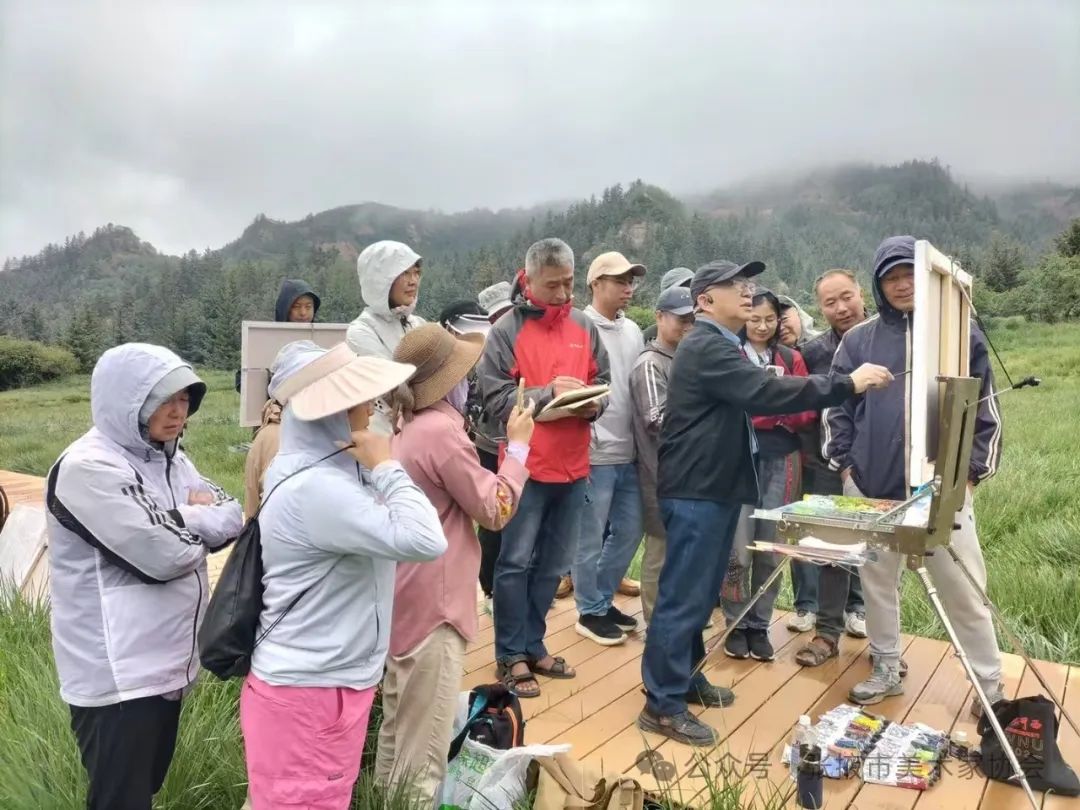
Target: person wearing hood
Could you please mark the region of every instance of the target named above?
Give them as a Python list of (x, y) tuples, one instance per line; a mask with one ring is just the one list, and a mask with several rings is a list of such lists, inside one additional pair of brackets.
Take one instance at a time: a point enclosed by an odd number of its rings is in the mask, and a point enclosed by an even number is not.
[[(390, 360), (402, 336), (426, 322), (414, 312), (417, 305), (422, 273), (422, 257), (406, 244), (397, 241), (383, 240), (367, 246), (357, 258), (357, 272), (365, 308), (348, 327), (345, 341), (357, 355), (381, 357)], [(380, 399), (375, 404), (375, 413), (372, 419), (372, 429), (389, 436), (393, 433), (389, 405)]]
[[(660, 295), (670, 288), (677, 287), (685, 288), (688, 292), (694, 273), (687, 267), (676, 267), (666, 272), (661, 278), (660, 287)], [(658, 324), (654, 323), (648, 326), (643, 332), (643, 340), (646, 345), (658, 337)]]
[(375, 769), (376, 779), (394, 791), (404, 788), (429, 807), (444, 776), (463, 673), (466, 646), (477, 633), (476, 582), (480, 565), (480, 547), (473, 523), (498, 532), (515, 514), (528, 474), (526, 465), (533, 428), (532, 407), (513, 408), (507, 424), (507, 450), (496, 474), (483, 469), (466, 431), (465, 414), (469, 374), (482, 352), (483, 338), (474, 334), (459, 338), (431, 323), (406, 334), (395, 352), (395, 361), (416, 366), (418, 372), (391, 395), (399, 430), (392, 442), (392, 452), (437, 510), (448, 545), (447, 552), (433, 562), (400, 563), (397, 568), (390, 646), (382, 688), (382, 716)]
[(623, 314), (647, 268), (629, 261), (619, 252), (600, 253), (591, 264), (586, 279), (592, 294), (592, 302), (583, 312), (596, 326), (610, 363), (610, 391), (604, 413), (595, 421), (590, 446), (590, 466), (586, 490), (586, 503), (577, 540), (572, 576), (579, 618), (575, 628), (578, 634), (604, 646), (620, 645), (637, 626), (637, 620), (614, 607), (613, 598), (642, 539), (642, 503), (635, 458), (632, 405), (630, 395), (630, 370), (644, 347), (640, 327)]
[[(561, 575), (570, 568), (585, 500), (591, 426), (604, 407), (594, 402), (563, 418), (537, 423), (526, 464), (530, 473), (517, 514), (504, 528), (495, 574), (495, 648), (499, 678), (520, 697), (536, 697), (541, 693), (536, 675), (569, 679), (576, 674), (563, 658), (551, 655), (544, 644), (546, 617)], [(477, 372), (487, 414), (502, 430), (513, 409), (523, 380), (524, 394), (540, 410), (564, 392), (609, 382), (608, 357), (594, 322), (584, 313), (573, 309), (574, 254), (563, 240), (547, 238), (533, 244), (527, 251), (514, 308), (500, 317), (489, 332)]]
[(711, 706), (729, 706), (735, 698), (730, 690), (713, 686), (704, 690), (700, 666), (706, 656), (702, 634), (721, 590), (742, 505), (757, 503), (759, 494), (754, 463), (758, 442), (749, 416), (788, 414), (839, 403), (869, 387), (887, 384), (892, 378), (887, 370), (874, 366), (862, 367), (847, 375), (797, 377), (772, 375), (744, 355), (737, 332), (752, 318), (755, 284), (751, 279), (765, 270), (762, 262), (741, 264), (719, 259), (697, 269), (690, 292), (700, 313), (677, 349), (672, 365), (659, 449), (658, 496), (668, 544), (641, 665), (647, 700), (637, 722), (639, 728), (693, 746), (715, 745), (716, 732), (687, 710), (690, 702)]
[(200, 671), (195, 638), (208, 601), (206, 553), (223, 548), (239, 534), (243, 526), (241, 506), (216, 485), (201, 476), (178, 443), (189, 417), (199, 410), (207, 388), (185, 361), (164, 347), (130, 342), (105, 351), (93, 369), (90, 394), (93, 428), (66, 448), (48, 473), (46, 495), (53, 647), (62, 698), (70, 708), (72, 727), (89, 780), (87, 808), (149, 808), (169, 769), (176, 743), (182, 698)]
[[(275, 305), (275, 322), (284, 323), (313, 323), (316, 317), (322, 301), (306, 281), (298, 279), (287, 279), (282, 281)], [(263, 426), (269, 421), (275, 423), (280, 422), (280, 404), (268, 402), (263, 414)], [(237, 370), (235, 380), (235, 388), (238, 393), (240, 389), (241, 370)]]
[(657, 495), (657, 473), (659, 437), (665, 416), (670, 369), (677, 347), (694, 324), (694, 308), (689, 289), (679, 285), (670, 286), (661, 293), (656, 304), (657, 337), (647, 343), (633, 365), (630, 377), (630, 390), (633, 409), (633, 430), (642, 503), (645, 534), (645, 546), (641, 567), (641, 601), (645, 624), (650, 624), (666, 548), (666, 538)]
[(250, 795), (254, 808), (289, 806), (348, 808), (360, 765), (370, 710), (389, 644), (396, 563), (433, 560), (445, 552), (448, 545), (434, 507), (390, 453), (390, 438), (368, 430), (372, 401), (408, 379), (416, 368), (376, 357), (357, 357), (344, 342), (329, 350), (292, 343), (281, 351), (277, 395), (284, 405), (280, 450), (266, 474), (267, 497), (260, 515), (264, 593), (256, 646), (240, 696), (240, 721), (244, 739)]
[[(754, 459), (759, 495), (756, 504), (743, 506), (721, 599), (727, 625), (733, 625), (751, 596), (755, 594), (772, 574), (778, 563), (776, 554), (750, 551), (749, 545), (755, 541), (776, 542), (776, 522), (752, 518), (753, 508), (772, 509), (800, 500), (802, 494), (801, 477), (802, 473), (800, 433), (810, 429), (817, 411), (810, 410), (791, 414), (754, 416), (752, 420), (758, 451)], [(780, 339), (781, 305), (777, 296), (767, 289), (759, 289), (754, 294), (750, 318), (739, 334), (743, 341), (743, 353), (755, 365), (778, 375), (797, 378), (809, 376), (801, 353), (782, 344)], [(767, 635), (781, 581), (775, 580), (728, 636), (724, 648), (725, 654), (736, 659), (774, 660), (774, 650)]]
[(783, 345), (792, 349), (799, 347), (816, 337), (818, 333), (814, 328), (813, 317), (808, 313), (793, 299), (785, 295), (781, 295), (777, 297), (781, 311), (779, 342)]
[[(910, 374), (901, 385), (867, 393), (860, 401), (829, 408), (823, 415), (823, 454), (842, 477), (844, 495), (903, 500), (912, 494), (907, 479), (906, 449), (909, 445)], [(915, 286), (914, 277), (915, 237), (905, 235), (886, 238), (877, 249), (874, 261), (873, 290), (879, 314), (849, 329), (843, 336), (832, 364), (832, 374), (842, 374), (863, 362), (881, 363), (897, 374), (910, 370)], [(851, 688), (849, 699), (865, 706), (902, 693), (899, 592), (904, 556), (886, 550), (862, 568), (863, 591), (873, 667), (870, 677)], [(968, 497), (957, 515), (950, 545), (985, 591), (986, 573), (973, 513), (972, 489), (997, 471), (1001, 450), (1001, 422), (986, 341), (980, 330), (972, 323), (970, 343), (970, 376), (981, 380), (968, 477)], [(1003, 697), (1002, 664), (991, 613), (949, 554), (926, 556), (926, 564), (979, 682), (992, 703)], [(982, 707), (977, 698), (972, 702), (971, 713), (979, 716)]]

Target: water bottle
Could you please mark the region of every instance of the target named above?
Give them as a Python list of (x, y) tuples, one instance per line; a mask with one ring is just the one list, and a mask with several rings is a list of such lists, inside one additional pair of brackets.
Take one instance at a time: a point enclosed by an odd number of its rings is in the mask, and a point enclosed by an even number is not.
[(797, 779), (797, 806), (809, 810), (820, 810), (823, 806), (823, 771), (821, 763), (822, 757), (821, 748), (815, 744), (808, 744), (800, 746), (799, 765)]
[(810, 717), (806, 715), (801, 715), (796, 725), (790, 747), (790, 772), (793, 782), (798, 780), (799, 759), (802, 746), (815, 742)]

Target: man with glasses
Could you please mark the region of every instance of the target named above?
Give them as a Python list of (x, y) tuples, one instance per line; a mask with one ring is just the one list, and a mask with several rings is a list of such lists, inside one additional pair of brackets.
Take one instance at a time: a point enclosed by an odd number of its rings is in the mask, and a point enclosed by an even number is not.
[(715, 730), (688, 712), (687, 703), (711, 706), (729, 706), (734, 699), (732, 691), (710, 686), (699, 669), (705, 656), (702, 634), (721, 587), (742, 505), (759, 502), (754, 460), (756, 440), (749, 415), (773, 415), (819, 409), (840, 403), (869, 388), (889, 384), (893, 375), (881, 366), (864, 365), (847, 375), (773, 376), (743, 355), (737, 333), (750, 319), (755, 285), (750, 279), (766, 269), (760, 261), (741, 265), (718, 259), (698, 269), (690, 287), (698, 312), (694, 327), (681, 343), (673, 361), (659, 451), (658, 498), (667, 538), (667, 548), (641, 668), (648, 698), (638, 720), (639, 728), (691, 745), (708, 746), (718, 741)]
[(584, 311), (596, 326), (610, 362), (610, 393), (605, 411), (594, 423), (590, 448), (590, 471), (572, 574), (579, 618), (575, 632), (601, 645), (610, 646), (624, 643), (627, 632), (637, 628), (637, 620), (614, 607), (612, 599), (642, 539), (642, 504), (635, 459), (629, 372), (644, 346), (641, 331), (635, 322), (623, 315), (646, 268), (629, 261), (619, 252), (608, 252), (595, 257), (586, 276), (593, 302)]

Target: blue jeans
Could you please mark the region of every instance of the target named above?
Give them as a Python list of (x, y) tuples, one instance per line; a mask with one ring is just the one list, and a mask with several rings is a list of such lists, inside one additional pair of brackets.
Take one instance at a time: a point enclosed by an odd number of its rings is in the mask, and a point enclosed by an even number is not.
[(691, 685), (691, 671), (705, 656), (702, 631), (715, 604), (726, 571), (733, 538), (741, 511), (741, 504), (699, 500), (661, 498), (660, 509), (667, 536), (667, 549), (659, 580), (657, 600), (647, 634), (642, 662), (642, 675), (647, 694), (647, 708), (658, 716), (671, 716), (685, 711), (687, 707), (685, 696)]
[(495, 635), (495, 655), (498, 662), (543, 658), (548, 654), (543, 642), (546, 631), (546, 616), (554, 597), (560, 577), (570, 566), (585, 498), (585, 478), (569, 483), (526, 482), (515, 517), (502, 529), (502, 542), (494, 573)]
[[(618, 587), (642, 540), (643, 528), (642, 504), (636, 465), (629, 464), (595, 465), (591, 467), (572, 572), (577, 609), (580, 615), (606, 615)], [(611, 527), (605, 537), (605, 526)]]

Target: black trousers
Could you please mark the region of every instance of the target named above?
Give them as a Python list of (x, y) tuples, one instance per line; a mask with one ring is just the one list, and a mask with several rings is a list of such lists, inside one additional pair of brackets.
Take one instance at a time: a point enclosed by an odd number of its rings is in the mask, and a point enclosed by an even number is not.
[[(501, 531), (492, 531), (479, 526), (477, 534), (481, 549), (481, 563), (479, 577), (480, 585), (485, 596), (489, 597), (493, 595), (495, 565), (498, 558), (501, 546)], [(477, 448), (478, 455), (482, 466), (493, 473), (498, 473), (498, 459), (496, 455)]]
[(151, 810), (153, 797), (163, 784), (174, 754), (182, 701), (153, 696), (100, 707), (84, 707), (70, 706), (72, 726), (89, 780), (87, 810)]

